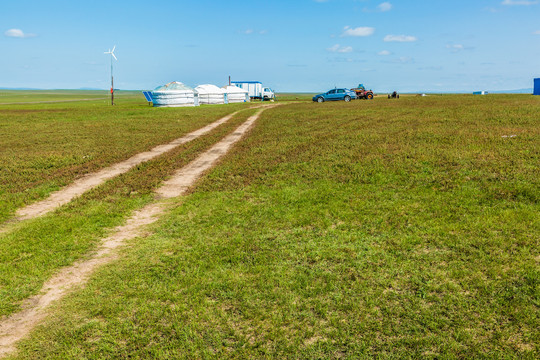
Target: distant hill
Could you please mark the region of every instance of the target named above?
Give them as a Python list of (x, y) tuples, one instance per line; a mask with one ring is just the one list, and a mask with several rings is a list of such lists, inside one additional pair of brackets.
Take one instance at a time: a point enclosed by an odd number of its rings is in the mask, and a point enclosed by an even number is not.
[(0, 87), (0, 90), (27, 90), (25, 91), (34, 90), (40, 90), (42, 89), (34, 88), (23, 88), (25, 87), (19, 88), (14, 88), (4, 87)]
[[(18, 88), (12, 87), (0, 87), (0, 90), (7, 90), (18, 91), (16, 90), (25, 91), (103, 91), (107, 92), (111, 89), (93, 88), (89, 87), (85, 87), (74, 89), (54, 89), (34, 88), (30, 88), (22, 87)], [(139, 91), (137, 90), (127, 90), (119, 89), (115, 88), (115, 91)]]
[(489, 91), (487, 92), (491, 93), (495, 93), (503, 94), (501, 93), (512, 94), (531, 94), (533, 93), (533, 89), (531, 88), (524, 88), (526, 89), (507, 90)]
[[(423, 93), (430, 94), (471, 94), (475, 91), (481, 91), (486, 89), (479, 89), (472, 91), (469, 90), (465, 91), (404, 91), (400, 93), (407, 94), (419, 94)], [(504, 90), (485, 90), (490, 94), (533, 94), (533, 88), (525, 88), (524, 89)], [(392, 92), (387, 92), (382, 91), (377, 94), (391, 93)]]

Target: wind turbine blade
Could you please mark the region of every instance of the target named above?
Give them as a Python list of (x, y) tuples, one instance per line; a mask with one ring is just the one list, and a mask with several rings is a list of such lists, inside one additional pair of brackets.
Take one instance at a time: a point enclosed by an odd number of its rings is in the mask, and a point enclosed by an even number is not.
[(115, 58), (113, 59), (117, 60), (116, 55), (115, 57), (114, 53), (111, 52), (111, 55)]
[(116, 45), (114, 45), (112, 51), (110, 52), (114, 52), (114, 51), (116, 47)]

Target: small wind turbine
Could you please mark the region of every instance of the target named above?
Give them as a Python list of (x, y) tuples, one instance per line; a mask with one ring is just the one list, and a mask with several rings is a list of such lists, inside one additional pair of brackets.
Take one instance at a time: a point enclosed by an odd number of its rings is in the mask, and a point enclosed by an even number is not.
[(111, 56), (111, 105), (114, 105), (114, 86), (113, 67), (113, 57), (117, 62), (117, 59), (114, 53), (114, 52), (116, 45), (114, 45), (113, 49), (108, 51), (109, 52), (104, 52), (104, 54), (110, 54)]

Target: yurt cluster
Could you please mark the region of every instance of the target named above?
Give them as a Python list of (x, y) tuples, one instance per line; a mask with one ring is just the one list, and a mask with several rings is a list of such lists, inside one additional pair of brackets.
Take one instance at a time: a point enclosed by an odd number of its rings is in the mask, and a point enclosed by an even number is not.
[(180, 82), (175, 81), (158, 87), (150, 93), (153, 105), (159, 107), (198, 106), (202, 104), (224, 104), (246, 102), (250, 102), (248, 91), (232, 85), (228, 85), (221, 88), (217, 86), (209, 84), (200, 85), (195, 88), (192, 88)]

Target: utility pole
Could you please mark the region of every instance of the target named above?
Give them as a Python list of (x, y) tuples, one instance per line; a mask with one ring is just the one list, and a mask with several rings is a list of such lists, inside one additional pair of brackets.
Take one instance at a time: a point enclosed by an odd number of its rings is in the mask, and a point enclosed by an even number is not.
[(114, 103), (114, 83), (113, 68), (112, 55), (111, 57), (111, 91), (111, 104), (113, 107)]
[(116, 61), (117, 59), (114, 53), (114, 52), (116, 45), (115, 45), (112, 50), (107, 51), (109, 52), (103, 52), (106, 54), (110, 54), (111, 56), (111, 99), (111, 104), (113, 107), (114, 103), (114, 86), (113, 67), (113, 57)]

